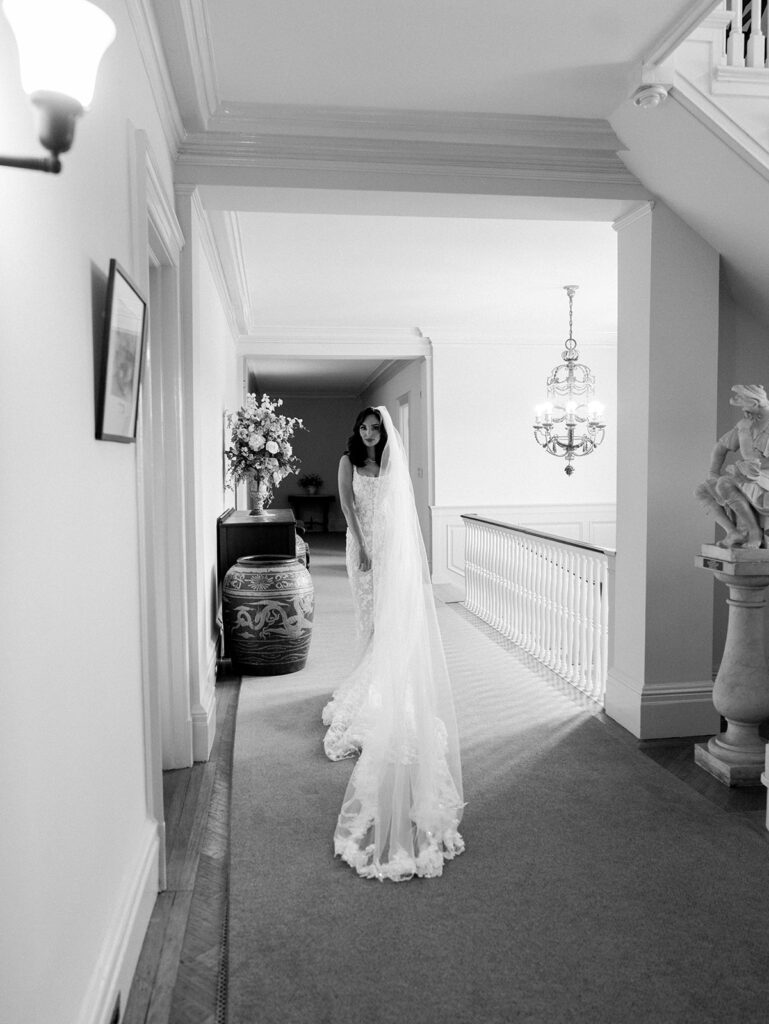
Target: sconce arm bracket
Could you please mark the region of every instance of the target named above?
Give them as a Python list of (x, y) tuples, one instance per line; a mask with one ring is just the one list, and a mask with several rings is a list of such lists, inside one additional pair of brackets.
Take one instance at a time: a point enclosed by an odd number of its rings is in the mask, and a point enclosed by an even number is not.
[(53, 156), (34, 158), (22, 158), (6, 157), (0, 156), (0, 166), (16, 167), (26, 169), (37, 170), (50, 173), (59, 174), (62, 168), (62, 165), (58, 157)]

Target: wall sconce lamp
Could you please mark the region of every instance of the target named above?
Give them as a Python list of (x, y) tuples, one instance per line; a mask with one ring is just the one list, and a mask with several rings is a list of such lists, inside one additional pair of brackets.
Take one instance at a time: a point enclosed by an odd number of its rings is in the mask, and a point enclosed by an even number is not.
[(58, 173), (62, 170), (59, 155), (69, 150), (73, 140), (76, 120), (85, 110), (92, 100), (99, 63), (116, 34), (114, 23), (103, 11), (87, 0), (3, 0), (2, 8), (15, 36), (19, 57), (22, 87), (39, 111), (39, 139), (51, 156), (35, 158), (0, 157), (0, 165)]

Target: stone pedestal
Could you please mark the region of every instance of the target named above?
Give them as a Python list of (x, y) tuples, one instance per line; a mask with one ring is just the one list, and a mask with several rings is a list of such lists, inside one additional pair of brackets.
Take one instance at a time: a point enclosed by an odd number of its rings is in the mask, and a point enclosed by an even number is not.
[(729, 588), (729, 617), (726, 641), (720, 667), (713, 690), (713, 705), (727, 721), (727, 730), (704, 744), (695, 744), (695, 762), (725, 784), (731, 786), (760, 786), (765, 765), (766, 743), (758, 733), (760, 723), (769, 717), (769, 667), (764, 650), (764, 613), (769, 585), (769, 549), (723, 549), (714, 545), (702, 545), (702, 555), (695, 559), (696, 565), (708, 569)]

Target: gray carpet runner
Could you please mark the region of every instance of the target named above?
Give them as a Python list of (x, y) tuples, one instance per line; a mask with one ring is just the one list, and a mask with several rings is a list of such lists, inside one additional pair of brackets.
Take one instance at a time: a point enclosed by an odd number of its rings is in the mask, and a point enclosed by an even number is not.
[(237, 723), (232, 804), (228, 1024), (471, 1024), (583, 1022), (587, 1024), (763, 1024), (769, 1017), (767, 970), (769, 959), (769, 842), (715, 807), (615, 735), (566, 684), (502, 641), (457, 604), (438, 609), (455, 695), (462, 745), (467, 808), (462, 828), (468, 850), (445, 868), (443, 878), (394, 884), (363, 880), (331, 854), (334, 825), (352, 764), (327, 762), (322, 749), (321, 707), (350, 663), (352, 612), (343, 563), (320, 550), (313, 552), (317, 620), (307, 669), (291, 676), (243, 679)]

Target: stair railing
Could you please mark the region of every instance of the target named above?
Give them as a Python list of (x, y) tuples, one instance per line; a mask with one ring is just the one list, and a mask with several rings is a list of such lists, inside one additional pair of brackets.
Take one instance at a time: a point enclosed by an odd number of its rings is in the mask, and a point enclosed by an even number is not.
[(724, 0), (722, 8), (732, 14), (731, 24), (726, 34), (724, 63), (730, 67), (767, 69), (766, 31), (767, 21), (767, 7), (766, 0)]
[(603, 703), (608, 669), (614, 551), (465, 513), (466, 549), (466, 608), (596, 702)]

